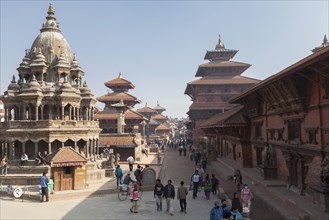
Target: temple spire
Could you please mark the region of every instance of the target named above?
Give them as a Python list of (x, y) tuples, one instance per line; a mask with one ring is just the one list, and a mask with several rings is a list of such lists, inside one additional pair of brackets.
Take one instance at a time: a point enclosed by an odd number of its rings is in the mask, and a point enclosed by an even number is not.
[(48, 10), (48, 15), (52, 14), (53, 16), (55, 13), (55, 11), (51, 3), (50, 4)]
[(221, 49), (225, 49), (224, 43), (221, 41), (221, 37), (219, 33), (219, 37), (218, 44), (216, 46), (216, 50)]

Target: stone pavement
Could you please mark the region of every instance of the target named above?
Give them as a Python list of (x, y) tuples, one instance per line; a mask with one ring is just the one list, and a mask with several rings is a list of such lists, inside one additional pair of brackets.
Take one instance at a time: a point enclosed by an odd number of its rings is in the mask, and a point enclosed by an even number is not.
[(279, 213), (283, 218), (288, 220), (301, 219), (315, 219), (322, 220), (329, 219), (329, 213), (323, 213), (318, 206), (314, 205), (312, 197), (308, 196), (300, 196), (286, 188), (286, 184), (284, 182), (277, 180), (263, 180), (260, 176), (260, 171), (256, 168), (243, 168), (236, 162), (232, 160), (225, 158), (218, 158), (217, 161), (212, 162), (212, 167), (216, 167), (217, 170), (222, 174), (225, 179), (230, 179), (233, 175), (235, 169), (240, 169), (243, 177), (243, 182), (248, 184), (254, 194), (258, 197), (265, 203), (266, 203)]

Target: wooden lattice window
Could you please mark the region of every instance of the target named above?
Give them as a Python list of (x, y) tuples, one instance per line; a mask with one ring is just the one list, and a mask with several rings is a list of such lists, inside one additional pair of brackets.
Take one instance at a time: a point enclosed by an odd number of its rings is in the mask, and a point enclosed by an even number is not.
[(288, 122), (288, 138), (291, 142), (292, 141), (300, 142), (301, 138), (301, 124), (300, 120), (291, 120), (289, 121)]

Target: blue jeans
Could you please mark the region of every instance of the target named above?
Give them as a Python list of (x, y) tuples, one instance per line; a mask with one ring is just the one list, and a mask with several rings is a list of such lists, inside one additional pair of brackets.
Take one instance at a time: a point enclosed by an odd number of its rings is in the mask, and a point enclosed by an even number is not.
[(158, 210), (162, 211), (162, 195), (155, 195), (156, 201), (157, 211), (160, 211)]

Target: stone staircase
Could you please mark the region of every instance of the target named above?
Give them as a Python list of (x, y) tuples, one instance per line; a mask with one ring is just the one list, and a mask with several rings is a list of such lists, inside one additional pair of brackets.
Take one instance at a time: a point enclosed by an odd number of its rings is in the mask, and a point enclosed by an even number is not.
[(0, 183), (3, 185), (39, 185), (40, 183), (40, 176), (41, 176), (43, 172), (50, 172), (50, 167), (46, 166), (37, 166), (37, 165), (36, 161), (32, 160), (28, 160), (24, 165), (25, 166), (20, 166), (20, 161), (11, 161), (7, 169), (7, 175), (5, 176), (0, 176)]

